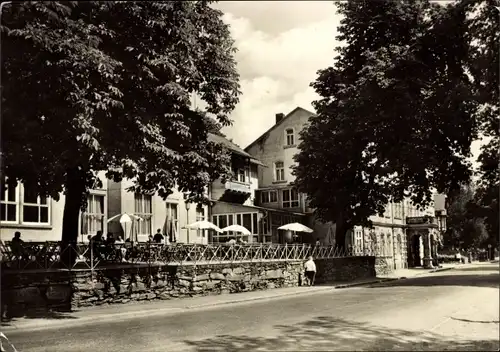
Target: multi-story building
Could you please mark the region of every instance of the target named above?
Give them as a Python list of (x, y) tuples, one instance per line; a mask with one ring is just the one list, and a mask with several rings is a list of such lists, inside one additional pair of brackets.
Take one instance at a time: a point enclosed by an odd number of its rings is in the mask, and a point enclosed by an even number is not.
[(208, 244), (208, 238), (207, 231), (185, 229), (187, 225), (199, 220), (205, 220), (208, 215), (208, 206), (192, 204), (185, 201), (183, 194), (176, 189), (164, 200), (156, 194), (143, 194), (127, 191), (132, 184), (132, 180), (124, 180), (120, 182), (108, 181), (108, 218), (122, 214), (133, 214), (142, 220), (131, 218), (132, 222), (127, 225), (121, 224), (118, 218), (108, 224), (108, 231), (114, 234), (119, 234), (126, 238), (130, 238), (135, 241), (144, 242), (159, 229), (167, 238), (168, 242)]
[[(94, 236), (99, 230), (104, 234), (110, 232), (114, 235), (120, 235), (125, 239), (130, 238), (137, 241), (145, 241), (159, 229), (173, 242), (192, 243), (209, 243), (208, 231), (188, 230), (185, 226), (196, 221), (209, 219), (209, 207), (188, 203), (183, 199), (183, 194), (176, 189), (165, 201), (157, 195), (138, 194), (128, 190), (132, 183), (131, 179), (118, 182), (106, 179), (105, 172), (100, 172), (98, 176), (102, 182), (102, 188), (90, 190), (88, 198), (87, 208), (80, 214), (79, 227), (74, 230), (78, 232), (78, 240), (86, 243), (89, 235)], [(5, 189), (3, 182), (0, 194), (1, 213), (0, 218), (0, 240), (7, 241), (12, 239), (15, 231), (21, 231), (23, 241), (57, 241), (61, 239), (65, 197), (61, 193), (59, 201), (49, 198), (42, 198), (25, 189), (21, 183), (16, 189)], [(121, 214), (130, 214), (139, 217), (140, 221), (131, 216), (131, 223), (120, 223), (120, 216), (109, 222), (107, 220)], [(212, 135), (208, 135), (211, 140), (222, 143), (229, 143), (225, 138)], [(220, 181), (215, 181), (213, 189), (217, 191)], [(211, 187), (207, 187), (207, 195), (211, 191)]]
[(259, 187), (259, 177), (265, 170), (261, 161), (253, 157), (235, 144), (220, 136), (211, 136), (212, 141), (223, 144), (232, 154), (231, 166), (235, 177), (224, 184), (219, 180), (213, 182), (210, 188), (210, 193), (214, 204), (211, 208), (211, 216), (212, 222), (221, 228), (234, 224), (242, 225), (251, 232), (251, 236), (241, 236), (235, 233), (213, 233), (210, 241), (216, 243), (228, 242), (230, 238), (238, 237), (249, 243), (261, 242), (266, 243), (277, 242), (272, 236), (274, 228), (290, 222), (298, 222), (303, 214), (290, 212), (272, 208), (257, 206), (256, 191)]
[[(12, 240), (15, 231), (21, 231), (23, 241), (35, 241), (39, 242), (50, 241), (56, 241), (61, 239), (65, 197), (62, 193), (58, 202), (49, 197), (45, 198), (38, 196), (35, 192), (28, 189), (21, 183), (14, 189), (8, 189), (2, 181), (0, 195), (0, 204), (1, 208), (0, 221), (0, 240), (5, 241)], [(88, 234), (94, 234), (98, 230), (107, 231), (107, 192), (108, 182), (102, 171), (98, 176), (102, 183), (102, 187), (98, 189), (93, 189), (89, 192), (87, 209), (80, 216), (78, 232), (78, 239), (86, 239)]]
[[(221, 135), (209, 134), (209, 140), (222, 144), (232, 153), (231, 166), (235, 177), (224, 184), (219, 180), (214, 181), (207, 189), (207, 195), (214, 201), (211, 207), (188, 203), (177, 189), (165, 200), (155, 194), (140, 194), (129, 191), (132, 181), (124, 180), (117, 182), (105, 179), (105, 172), (98, 173), (103, 185), (101, 189), (90, 190), (87, 208), (80, 215), (80, 224), (77, 230), (79, 241), (85, 242), (98, 231), (107, 232), (137, 241), (145, 241), (159, 229), (166, 235), (169, 241), (181, 243), (214, 243), (225, 242), (234, 237), (241, 237), (235, 233), (215, 233), (211, 231), (187, 230), (186, 225), (201, 220), (210, 220), (221, 228), (233, 224), (240, 224), (247, 228), (252, 234), (241, 238), (247, 242), (272, 242), (271, 227), (299, 220), (302, 215), (280, 210), (255, 206), (255, 191), (258, 187), (258, 176), (262, 167), (261, 162)], [(1, 198), (0, 239), (10, 241), (15, 231), (21, 231), (23, 240), (28, 241), (57, 241), (61, 239), (65, 197), (61, 195), (59, 202), (49, 198), (40, 199), (20, 185), (14, 190), (2, 189)], [(120, 223), (120, 214), (129, 214), (140, 218), (140, 221), (131, 216), (131, 223)]]
[[(314, 113), (298, 107), (285, 116), (283, 113), (276, 114), (275, 124), (266, 132), (245, 148), (246, 152), (263, 163), (266, 167), (261, 169), (258, 179), (259, 186), (256, 190), (256, 205), (285, 211), (291, 214), (296, 214), (302, 222), (315, 230), (313, 235), (304, 237), (305, 241), (312, 242), (318, 239), (325, 244), (334, 244), (335, 225), (331, 223), (323, 223), (314, 219), (313, 210), (309, 208), (305, 195), (298, 192), (292, 186), (294, 179), (291, 168), (294, 164), (294, 156), (298, 151), (299, 133)], [(432, 207), (424, 212), (420, 211), (407, 200), (403, 202), (388, 204), (382, 217), (377, 215), (369, 217), (374, 226), (369, 229), (356, 226), (347, 233), (346, 242), (355, 247), (360, 254), (373, 249), (380, 255), (392, 256), (395, 267), (406, 267), (409, 257), (414, 258), (417, 244), (408, 245), (408, 229), (407, 218), (417, 217), (425, 215), (434, 216)], [(286, 242), (276, 225), (271, 227), (273, 242)], [(417, 261), (413, 259), (412, 264), (418, 265)], [(427, 224), (427, 227), (432, 227), (436, 224)]]

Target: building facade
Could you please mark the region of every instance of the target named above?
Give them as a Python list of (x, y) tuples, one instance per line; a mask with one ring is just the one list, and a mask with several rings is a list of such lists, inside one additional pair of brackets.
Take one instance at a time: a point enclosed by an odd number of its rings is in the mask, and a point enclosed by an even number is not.
[[(60, 199), (56, 201), (49, 197), (45, 198), (37, 195), (34, 190), (27, 189), (20, 182), (15, 189), (7, 189), (6, 184), (1, 183), (0, 200), (1, 209), (0, 220), (0, 241), (10, 241), (16, 231), (21, 232), (23, 240), (40, 242), (51, 241), (57, 241), (61, 240), (65, 198), (64, 194), (60, 194)], [(80, 213), (79, 226), (77, 230), (79, 240), (86, 239), (88, 235), (93, 235), (99, 230), (105, 232), (107, 228), (107, 194), (108, 182), (103, 172), (99, 172), (98, 176), (103, 186), (98, 189), (89, 190), (87, 210)]]
[(231, 232), (217, 233), (211, 233), (210, 243), (224, 243), (233, 238), (238, 238), (248, 243), (270, 243), (279, 241), (275, 228), (288, 223), (301, 221), (303, 214), (299, 213), (293, 213), (270, 207), (258, 206), (257, 200), (260, 178), (265, 171), (263, 163), (257, 158), (253, 157), (235, 144), (220, 136), (212, 135), (211, 140), (224, 145), (231, 153), (231, 166), (235, 177), (223, 184), (220, 180), (213, 182), (210, 188), (211, 197), (214, 204), (211, 208), (211, 219), (213, 223), (221, 228), (235, 224), (241, 225), (250, 231), (251, 235), (244, 236), (240, 234)]
[[(166, 237), (168, 242), (208, 244), (208, 231), (190, 230), (185, 228), (188, 224), (208, 218), (208, 207), (186, 202), (182, 193), (175, 189), (171, 195), (165, 200), (156, 194), (145, 194), (135, 193), (128, 190), (132, 183), (131, 179), (118, 182), (108, 181), (108, 218), (118, 217), (113, 221), (109, 222), (108, 229), (114, 236), (119, 235), (125, 239), (129, 238), (134, 241), (145, 242), (159, 230)], [(128, 225), (120, 223), (119, 214), (131, 214), (137, 216), (140, 220), (133, 219)]]
[[(275, 115), (275, 124), (267, 131), (248, 146), (244, 150), (253, 157), (261, 161), (265, 166), (258, 176), (259, 186), (256, 190), (255, 205), (263, 207), (277, 209), (298, 216), (304, 224), (314, 229), (314, 234), (303, 238), (304, 242), (312, 242), (318, 240), (324, 244), (334, 244), (335, 224), (331, 223), (322, 223), (314, 218), (313, 209), (309, 208), (305, 195), (298, 192), (291, 185), (295, 179), (291, 169), (294, 164), (294, 156), (298, 151), (300, 140), (299, 134), (314, 113), (298, 107), (286, 115), (280, 113)], [(373, 224), (373, 228), (365, 228), (357, 226), (347, 233), (346, 243), (353, 246), (360, 255), (368, 252), (383, 256), (391, 257), (395, 268), (403, 268), (409, 265), (416, 266), (424, 265), (424, 260), (418, 258), (427, 258), (433, 253), (437, 254), (436, 250), (431, 253), (428, 247), (438, 248), (434, 245), (426, 245), (427, 237), (438, 238), (435, 230), (436, 220), (433, 207), (421, 211), (408, 200), (401, 202), (388, 204), (382, 217), (377, 215), (369, 217)], [(419, 225), (422, 229), (416, 230), (411, 218), (429, 217), (433, 219)], [(284, 243), (276, 228), (271, 230), (273, 242)], [(423, 231), (432, 234), (426, 237), (422, 235), (414, 235)]]

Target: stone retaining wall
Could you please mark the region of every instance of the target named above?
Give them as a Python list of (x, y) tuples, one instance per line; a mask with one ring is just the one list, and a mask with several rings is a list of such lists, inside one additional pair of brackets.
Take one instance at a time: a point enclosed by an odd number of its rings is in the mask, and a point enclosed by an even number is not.
[[(126, 266), (96, 270), (93, 275), (90, 271), (43, 271), (15, 273), (2, 271), (2, 309), (7, 308), (15, 317), (15, 311), (21, 312), (33, 307), (69, 310), (87, 306), (147, 300), (165, 300), (177, 298), (240, 292), (297, 286), (301, 285), (303, 273), (303, 261), (264, 261), (262, 262), (245, 262), (195, 265), (135, 266)], [(375, 267), (376, 261), (374, 257), (348, 257), (316, 260), (317, 272), (316, 283), (323, 283), (335, 281), (347, 281), (375, 277), (376, 271)]]
[(327, 259), (320, 259), (315, 261), (317, 268), (316, 283), (341, 282), (347, 282), (355, 280), (372, 278), (376, 277), (375, 262), (375, 257), (363, 256), (356, 256), (354, 257), (350, 257)]

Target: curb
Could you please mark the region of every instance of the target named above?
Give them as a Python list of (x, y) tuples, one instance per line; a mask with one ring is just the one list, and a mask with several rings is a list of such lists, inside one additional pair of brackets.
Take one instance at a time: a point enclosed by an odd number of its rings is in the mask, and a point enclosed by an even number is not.
[(400, 280), (402, 279), (406, 279), (406, 277), (399, 277), (397, 278), (383, 278), (375, 280), (365, 282), (348, 284), (344, 284), (335, 286), (334, 289), (341, 289), (361, 286), (370, 285), (387, 282), (392, 281)]
[(154, 308), (137, 311), (114, 313), (98, 316), (83, 317), (72, 321), (76, 324), (67, 321), (63, 322), (57, 320), (52, 323), (45, 321), (29, 323), (18, 326), (14, 324), (9, 326), (0, 326), (0, 331), (5, 333), (10, 332), (32, 331), (35, 330), (56, 329), (62, 326), (74, 325), (75, 326), (90, 324), (96, 320), (96, 319), (112, 321), (117, 318), (125, 318), (137, 316), (159, 315), (170, 312), (181, 312), (187, 310), (220, 306), (268, 299), (273, 299), (288, 296), (296, 296), (306, 294), (312, 294), (335, 289), (337, 287), (318, 287), (317, 289), (285, 293), (269, 296), (263, 296), (248, 298), (234, 299), (230, 301), (224, 301), (187, 306), (162, 308)]
[(429, 271), (429, 273), (433, 273), (438, 272), (447, 271), (455, 269), (457, 267), (449, 267), (445, 268), (440, 268), (434, 269)]
[(307, 291), (301, 291), (286, 293), (279, 294), (270, 296), (262, 296), (250, 298), (238, 299), (228, 301), (209, 303), (191, 306), (187, 306), (181, 309), (195, 309), (207, 307), (212, 307), (238, 303), (254, 301), (284, 297), (289, 296), (297, 296), (305, 294), (312, 294), (326, 291), (335, 289), (337, 287), (319, 287), (313, 290)]

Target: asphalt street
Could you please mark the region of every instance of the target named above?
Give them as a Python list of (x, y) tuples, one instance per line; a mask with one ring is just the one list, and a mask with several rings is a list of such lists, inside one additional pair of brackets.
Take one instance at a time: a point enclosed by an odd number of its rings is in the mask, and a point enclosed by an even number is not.
[(19, 351), (28, 352), (50, 351), (54, 352), (91, 351), (327, 351), (365, 350), (369, 351), (408, 350), (498, 351), (499, 346), (499, 264), (485, 264), (432, 274), (427, 276), (364, 287), (323, 291), (311, 294), (225, 305), (216, 307), (167, 312), (161, 315), (127, 317), (113, 322), (97, 320), (91, 324), (81, 325), (72, 320), (62, 328), (31, 331), (12, 331), (7, 335)]

